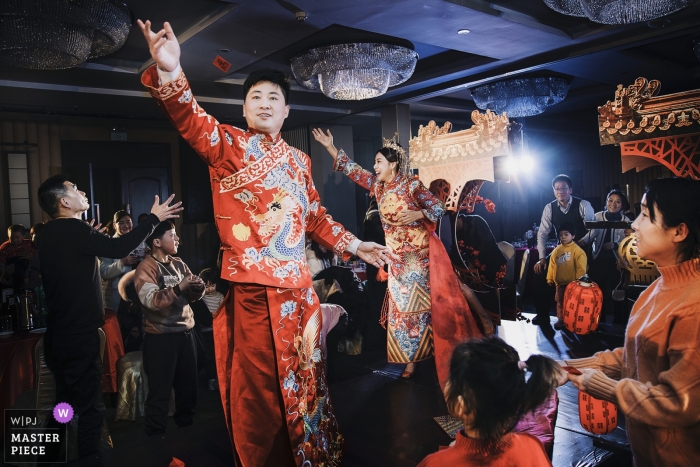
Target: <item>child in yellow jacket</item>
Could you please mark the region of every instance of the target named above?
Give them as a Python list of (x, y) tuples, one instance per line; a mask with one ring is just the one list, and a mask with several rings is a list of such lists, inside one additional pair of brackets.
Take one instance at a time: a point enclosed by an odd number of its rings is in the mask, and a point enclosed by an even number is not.
[(587, 269), (587, 256), (583, 249), (578, 246), (574, 241), (576, 234), (576, 228), (572, 223), (564, 222), (559, 228), (558, 235), (561, 244), (555, 248), (551, 254), (547, 277), (548, 284), (556, 286), (556, 292), (555, 297), (556, 303), (557, 321), (554, 325), (555, 329), (560, 330), (563, 326), (563, 305), (565, 289), (569, 283), (579, 278), (585, 274)]

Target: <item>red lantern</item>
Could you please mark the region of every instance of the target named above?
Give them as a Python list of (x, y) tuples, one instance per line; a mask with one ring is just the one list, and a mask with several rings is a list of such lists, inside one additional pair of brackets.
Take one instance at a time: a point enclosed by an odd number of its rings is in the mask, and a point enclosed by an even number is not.
[(590, 433), (601, 435), (609, 433), (617, 427), (618, 419), (617, 407), (613, 403), (597, 399), (582, 391), (579, 391), (579, 415), (581, 426)]
[(564, 325), (566, 329), (577, 334), (584, 335), (597, 329), (603, 302), (603, 293), (597, 284), (591, 281), (587, 275), (583, 275), (579, 280), (571, 282), (566, 288), (564, 298), (563, 317)]

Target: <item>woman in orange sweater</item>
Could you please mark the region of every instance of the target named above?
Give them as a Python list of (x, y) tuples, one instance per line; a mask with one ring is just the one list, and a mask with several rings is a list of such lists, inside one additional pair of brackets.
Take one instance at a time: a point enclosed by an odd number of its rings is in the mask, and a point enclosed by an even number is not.
[(568, 375), (575, 386), (597, 398), (614, 402), (625, 413), (627, 432), (636, 466), (700, 466), (700, 354), (700, 181), (685, 179), (658, 179), (650, 182), (642, 199), (642, 212), (632, 225), (636, 236), (639, 257), (655, 262), (662, 276), (640, 295), (632, 310), (626, 331), (624, 347), (598, 353), (589, 358), (570, 360), (565, 363), (583, 370), (581, 375)]

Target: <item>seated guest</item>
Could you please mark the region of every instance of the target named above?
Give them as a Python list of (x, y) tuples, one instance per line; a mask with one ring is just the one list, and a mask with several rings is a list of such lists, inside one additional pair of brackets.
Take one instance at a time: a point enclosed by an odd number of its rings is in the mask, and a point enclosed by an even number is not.
[[(513, 428), (524, 415), (537, 408), (549, 398), (557, 385), (567, 380), (559, 365), (547, 357), (539, 355), (531, 355), (526, 362), (520, 361), (516, 350), (496, 336), (482, 339), (472, 339), (457, 346), (451, 356), (449, 378), (445, 391), (445, 399), (449, 412), (464, 423), (464, 429), (458, 432), (454, 444), (448, 448), (427, 456), (417, 467), (509, 466), (534, 467), (551, 465), (541, 441), (528, 433), (513, 433)], [(531, 375), (526, 382), (526, 371)]]
[(600, 352), (589, 358), (569, 360), (565, 364), (581, 369), (583, 375), (568, 375), (576, 387), (594, 397), (614, 403), (625, 414), (626, 427), (635, 466), (697, 466), (700, 458), (700, 366), (698, 357), (700, 340), (700, 214), (700, 180), (668, 178), (649, 181), (641, 205), (641, 213), (632, 225), (637, 241), (637, 252), (641, 258), (655, 262), (661, 275), (637, 299), (632, 309), (626, 330), (624, 347)]
[[(104, 257), (99, 258), (100, 262), (100, 275), (102, 279), (103, 288), (104, 306), (113, 310), (119, 309), (120, 296), (118, 292), (118, 284), (123, 275), (135, 268), (143, 258), (145, 250), (145, 245), (143, 242), (125, 258), (117, 259), (106, 258)], [(113, 237), (116, 238), (126, 234), (133, 229), (133, 223), (130, 214), (124, 210), (115, 212), (112, 223), (115, 230)]]
[(179, 242), (173, 222), (167, 221), (160, 223), (146, 240), (150, 252), (136, 269), (135, 285), (144, 314), (144, 331), (143, 358), (144, 370), (148, 378), (149, 388), (145, 410), (146, 425), (145, 430), (148, 437), (165, 432), (171, 392), (174, 388), (176, 408), (173, 421), (181, 428), (192, 424), (197, 395), (197, 365), (195, 337), (191, 331), (194, 325), (194, 319), (189, 303), (201, 299), (204, 293), (204, 284), (200, 278), (193, 275), (187, 266), (181, 259), (171, 256), (177, 253)]
[(310, 242), (306, 249), (306, 258), (309, 268), (310, 273), (312, 278), (316, 276), (317, 273), (331, 266), (337, 265), (337, 259), (332, 251), (321, 245), (314, 240), (310, 240)]
[(208, 389), (214, 391), (218, 389), (214, 349), (213, 326), (213, 317), (218, 310), (225, 296), (216, 290), (216, 284), (218, 279), (218, 275), (212, 268), (207, 268), (200, 271), (199, 276), (202, 280), (205, 286), (205, 293), (201, 300), (191, 303), (191, 307), (194, 315), (195, 323), (195, 329), (201, 339), (197, 354), (199, 366), (205, 367), (206, 371)]
[(26, 230), (24, 226), (20, 224), (16, 224), (8, 227), (8, 240), (0, 245), (0, 273), (2, 276), (2, 283), (12, 287), (17, 291), (23, 284), (26, 273), (26, 263), (36, 254), (36, 250), (29, 239), (25, 239)]
[(118, 291), (121, 299), (117, 311), (117, 317), (122, 336), (125, 353), (141, 350), (143, 339), (143, 313), (134, 282), (135, 271), (129, 271), (120, 278), (118, 285)]
[[(589, 275), (593, 281), (597, 283), (605, 294), (603, 304), (605, 309), (608, 304), (612, 305), (614, 317), (613, 323), (625, 324), (627, 320), (626, 306), (625, 302), (612, 300), (612, 292), (621, 282), (622, 272), (617, 266), (616, 252), (620, 242), (633, 230), (624, 229), (593, 229), (581, 238), (581, 244), (586, 246), (590, 245), (590, 258)], [(617, 221), (632, 222), (624, 213), (630, 209), (630, 204), (625, 194), (619, 190), (612, 190), (606, 197), (606, 210), (595, 213), (595, 221)]]

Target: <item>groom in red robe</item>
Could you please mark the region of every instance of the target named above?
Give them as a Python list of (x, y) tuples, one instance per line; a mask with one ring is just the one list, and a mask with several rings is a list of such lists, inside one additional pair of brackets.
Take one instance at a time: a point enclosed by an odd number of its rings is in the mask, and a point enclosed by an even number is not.
[(355, 255), (380, 268), (391, 254), (385, 246), (362, 242), (327, 215), (312, 181), (311, 162), (306, 154), (290, 146), (281, 138), (280, 131), (288, 112), (289, 79), (277, 70), (261, 70), (251, 73), (244, 85), (245, 98), (243, 111), (248, 130), (221, 124), (198, 105), (179, 63), (180, 47), (168, 22), (160, 32), (152, 32), (150, 21), (138, 23), (147, 41), (155, 64), (144, 72), (141, 80), (183, 137), (209, 166), (216, 223), (224, 252), (221, 276), (231, 282), (230, 291), (214, 319), (216, 362), (226, 422), (231, 436), (236, 464), (244, 466), (266, 466), (339, 465), (344, 441), (339, 432), (330, 401), (320, 346), (321, 315), (319, 301), (313, 289), (304, 251), (306, 235), (342, 256)]

